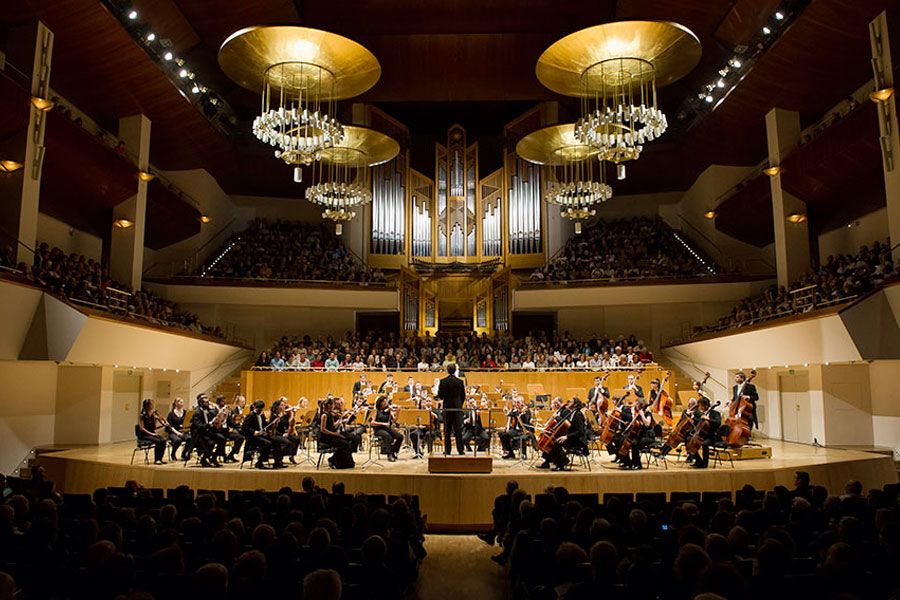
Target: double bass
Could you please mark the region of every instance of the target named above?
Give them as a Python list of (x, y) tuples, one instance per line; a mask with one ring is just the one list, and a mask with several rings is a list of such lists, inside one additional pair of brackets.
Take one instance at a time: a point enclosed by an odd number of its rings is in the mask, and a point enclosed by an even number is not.
[[(742, 395), (736, 401), (732, 401), (729, 411), (729, 416), (726, 422), (727, 431), (726, 440), (730, 447), (737, 448), (746, 444), (750, 437), (752, 423), (751, 421), (754, 408), (753, 405), (746, 396)], [(744, 385), (751, 382), (756, 377), (757, 373), (755, 369), (750, 371), (750, 376), (745, 380)]]
[(685, 443), (685, 449), (688, 454), (697, 454), (700, 450), (704, 441), (708, 436), (710, 425), (710, 420), (702, 417), (707, 415), (721, 403), (717, 401), (715, 404), (711, 405), (709, 409), (699, 418), (697, 423), (691, 436)]
[(659, 385), (657, 396), (652, 406), (652, 411), (662, 419), (668, 427), (672, 426), (674, 421), (673, 414), (674, 401), (664, 388), (671, 374), (669, 370), (668, 370)]

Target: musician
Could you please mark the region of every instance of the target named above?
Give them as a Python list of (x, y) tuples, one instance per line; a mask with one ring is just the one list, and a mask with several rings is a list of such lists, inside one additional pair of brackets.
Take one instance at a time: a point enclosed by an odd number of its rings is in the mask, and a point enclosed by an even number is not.
[(190, 425), (192, 438), (201, 458), (200, 463), (202, 467), (220, 467), (217, 456), (224, 454), (226, 438), (212, 426), (217, 412), (210, 403), (208, 395), (201, 392), (197, 397), (198, 405), (193, 414)]
[(287, 456), (292, 464), (296, 464), (295, 456), (299, 448), (299, 438), (293, 430), (295, 422), (293, 417), (295, 413), (294, 409), (288, 406), (286, 397), (281, 397), (273, 403), (270, 413), (271, 438), (274, 445), (281, 448), (282, 460), (278, 459), (277, 455), (273, 466), (277, 469), (287, 467), (283, 463), (283, 456)]
[(752, 426), (759, 427), (756, 407), (759, 398), (756, 386), (751, 382), (747, 381), (746, 374), (742, 371), (735, 373), (735, 384), (732, 389), (732, 397), (731, 401), (732, 405), (738, 404), (743, 397), (748, 400), (752, 406), (752, 414), (747, 416)]
[[(660, 379), (653, 379), (651, 382), (651, 388), (649, 394), (649, 402), (648, 404), (656, 415), (665, 418), (666, 413), (662, 404), (666, 400), (666, 396), (664, 395), (662, 399), (659, 398), (661, 394), (667, 394), (660, 386)], [(657, 437), (662, 435), (662, 422), (660, 422), (655, 424), (655, 434)], [(659, 407), (659, 412), (652, 408), (656, 406), (657, 399), (660, 399), (661, 404)], [(671, 409), (668, 409), (668, 416), (671, 421)]]
[(234, 399), (234, 403), (231, 410), (225, 420), (225, 424), (221, 432), (226, 438), (232, 442), (231, 452), (226, 456), (222, 456), (224, 463), (234, 463), (238, 462), (236, 456), (240, 452), (245, 440), (244, 436), (240, 432), (244, 416), (243, 411), (246, 405), (246, 399), (243, 395), (237, 394)]
[(319, 425), (319, 440), (334, 449), (333, 454), (328, 459), (329, 466), (333, 469), (343, 469), (355, 467), (351, 449), (351, 442), (341, 431), (341, 404), (330, 398), (323, 403)]
[(411, 398), (415, 394), (416, 388), (416, 383), (413, 377), (408, 377), (407, 384), (403, 387), (402, 391), (409, 393)]
[(257, 450), (257, 460), (254, 466), (258, 469), (266, 469), (265, 464), (273, 450), (273, 442), (268, 438), (266, 428), (268, 424), (268, 420), (264, 414), (265, 404), (262, 400), (257, 400), (252, 403), (249, 414), (244, 419), (241, 426), (241, 431), (246, 440), (245, 451), (253, 450)]
[(632, 391), (636, 397), (643, 399), (644, 397), (644, 392), (642, 386), (637, 384), (637, 377), (633, 374), (629, 374), (627, 377), (627, 385), (623, 389)]
[(187, 460), (191, 453), (193, 444), (192, 444), (190, 432), (184, 431), (184, 424), (186, 413), (184, 406), (184, 400), (177, 396), (172, 403), (171, 409), (166, 418), (168, 425), (168, 436), (171, 448), (171, 460), (176, 460), (176, 455), (179, 447), (184, 443), (184, 448), (181, 455), (181, 460)]
[(603, 385), (603, 377), (599, 376), (594, 378), (594, 386), (588, 390), (588, 403), (591, 405), (595, 405), (603, 398), (609, 401), (610, 395), (609, 388)]
[(166, 447), (166, 439), (155, 432), (159, 422), (165, 423), (156, 412), (154, 408), (154, 402), (150, 399), (143, 399), (142, 406), (138, 420), (138, 440), (145, 442), (150, 442), (154, 444), (154, 464), (160, 465), (165, 464), (164, 458)]
[(450, 452), (450, 442), (451, 434), (455, 437), (458, 455), (465, 455), (462, 433), (462, 423), (463, 417), (461, 411), (465, 397), (465, 386), (462, 380), (456, 377), (457, 369), (456, 365), (451, 363), (447, 367), (448, 376), (438, 381), (437, 389), (435, 396), (441, 400), (443, 404), (444, 432), (444, 452), (447, 456)]
[(410, 431), (410, 438), (415, 454), (414, 458), (422, 458), (424, 454), (422, 447), (423, 440), (429, 454), (433, 451), (433, 443), (439, 434), (440, 430), (440, 425), (443, 419), (440, 408), (436, 407), (432, 399), (425, 397), (418, 406), (419, 409), (429, 411), (428, 421), (420, 426), (411, 428)]
[(354, 398), (361, 394), (366, 388), (370, 387), (367, 377), (365, 373), (360, 373), (359, 380), (353, 383), (352, 394)]
[(462, 439), (464, 446), (468, 448), (471, 441), (475, 439), (476, 449), (479, 451), (487, 451), (490, 441), (490, 436), (483, 426), (478, 408), (478, 403), (475, 397), (470, 397), (467, 402), (467, 409), (464, 413)]
[(362, 438), (365, 428), (357, 418), (357, 412), (364, 412), (368, 410), (364, 402), (361, 402), (345, 411), (345, 402), (343, 397), (334, 398), (334, 405), (336, 411), (340, 417), (340, 426), (339, 431), (350, 443), (350, 449), (351, 453), (358, 451), (360, 447)]
[(498, 434), (504, 451), (503, 459), (515, 459), (514, 447), (518, 445), (521, 451), (521, 457), (524, 461), (527, 457), (527, 447), (534, 437), (534, 428), (530, 409), (526, 406), (522, 397), (518, 395), (513, 402), (513, 408), (507, 412), (508, 419), (506, 428)]
[(378, 393), (381, 394), (388, 394), (394, 391), (397, 387), (397, 386), (393, 378), (393, 374), (388, 373), (384, 382), (379, 386)]
[(696, 397), (704, 396), (711, 400), (712, 400), (710, 396), (703, 388), (702, 382), (694, 380), (692, 386)]
[(575, 397), (568, 403), (560, 408), (554, 417), (558, 425), (568, 420), (569, 424), (568, 430), (562, 435), (555, 438), (552, 450), (542, 454), (544, 461), (538, 468), (544, 469), (551, 468), (555, 471), (562, 471), (570, 463), (566, 452), (572, 452), (586, 455), (588, 450), (586, 443), (585, 431), (586, 425), (584, 417), (581, 411), (584, 405), (579, 398)]
[(702, 396), (697, 401), (697, 416), (694, 422), (698, 424), (704, 420), (709, 420), (709, 426), (702, 440), (701, 452), (693, 457), (693, 468), (707, 468), (709, 461), (709, 448), (719, 438), (718, 433), (722, 424), (721, 417), (718, 411), (711, 409), (709, 399)]
[[(652, 442), (655, 436), (652, 412), (642, 398), (638, 398), (633, 405), (625, 406), (621, 409), (621, 417), (622, 424), (612, 441), (607, 447), (609, 452), (615, 456), (613, 463), (619, 463), (621, 469), (641, 470), (642, 466), (640, 455), (641, 446)], [(628, 455), (622, 456), (619, 451), (630, 429), (633, 441)]]
[(388, 461), (395, 462), (399, 451), (403, 441), (403, 434), (394, 427), (394, 418), (390, 408), (387, 396), (382, 395), (377, 398), (375, 408), (375, 415), (371, 423), (373, 430), (373, 434), (381, 439), (381, 445), (382, 451), (387, 453)]

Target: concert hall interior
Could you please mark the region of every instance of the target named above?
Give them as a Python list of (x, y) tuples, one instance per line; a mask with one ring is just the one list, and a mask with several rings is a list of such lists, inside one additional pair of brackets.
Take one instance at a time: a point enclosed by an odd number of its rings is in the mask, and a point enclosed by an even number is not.
[(599, 598), (625, 599), (900, 598), (900, 244), (900, 128), (894, 82), (900, 60), (900, 0), (97, 0), (5, 0), (0, 3), (0, 549), (0, 600), (245, 598), (262, 595), (309, 599), (444, 598), (453, 593), (524, 600)]

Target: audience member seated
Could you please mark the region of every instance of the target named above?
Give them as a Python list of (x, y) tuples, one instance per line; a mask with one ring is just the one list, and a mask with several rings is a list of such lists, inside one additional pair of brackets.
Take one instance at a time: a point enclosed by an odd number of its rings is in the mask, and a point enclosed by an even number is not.
[[(658, 598), (685, 600), (702, 597), (746, 600), (772, 598), (894, 598), (900, 591), (895, 569), (900, 562), (900, 484), (890, 484), (863, 497), (860, 482), (851, 482), (843, 496), (833, 496), (820, 486), (802, 486), (793, 492), (782, 486), (764, 494), (747, 485), (736, 494), (736, 502), (729, 497), (664, 502), (637, 494), (635, 503), (615, 496), (603, 499), (588, 494), (570, 495), (564, 487), (552, 487), (533, 499), (512, 481), (495, 503), (494, 531), (504, 548), (493, 560), (507, 567), (512, 591), (518, 597), (576, 600), (592, 598)], [(480, 538), (493, 544), (494, 534)]]
[(260, 353), (255, 367), (277, 370), (392, 370), (401, 369), (438, 371), (455, 362), (464, 371), (470, 369), (531, 370), (562, 369), (595, 370), (632, 367), (653, 362), (653, 354), (637, 336), (599, 337), (578, 340), (568, 333), (547, 335), (543, 332), (532, 332), (520, 338), (503, 335), (492, 336), (463, 333), (400, 337), (392, 333), (383, 335), (348, 333), (341, 339), (283, 336), (270, 350)]
[(695, 328), (694, 336), (708, 332), (749, 325), (777, 318), (804, 313), (815, 309), (848, 301), (872, 290), (895, 276), (895, 269), (891, 257), (890, 240), (884, 242), (875, 241), (871, 246), (863, 245), (856, 255), (829, 255), (823, 264), (816, 269), (809, 271), (786, 288), (773, 285), (757, 297), (745, 298), (736, 305), (729, 314), (721, 318), (716, 326)]
[(209, 277), (240, 279), (296, 280), (317, 280), (351, 282), (384, 282), (384, 274), (379, 270), (370, 270), (348, 251), (342, 242), (324, 223), (312, 224), (280, 220), (256, 219), (243, 231), (229, 239), (215, 255), (217, 259), (194, 274)]
[(705, 264), (676, 238), (674, 232), (661, 218), (636, 217), (609, 221), (599, 220), (586, 226), (581, 234), (570, 237), (557, 257), (532, 273), (531, 281), (557, 281), (602, 280), (656, 278), (682, 278), (714, 275), (718, 269), (711, 259), (704, 258)]

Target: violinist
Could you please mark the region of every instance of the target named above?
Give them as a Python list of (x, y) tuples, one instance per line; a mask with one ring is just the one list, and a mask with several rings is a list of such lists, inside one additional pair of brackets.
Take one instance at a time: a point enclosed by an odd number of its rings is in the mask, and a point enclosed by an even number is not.
[(513, 402), (513, 408), (507, 412), (507, 427), (498, 434), (504, 451), (503, 459), (515, 459), (514, 448), (518, 445), (521, 449), (521, 456), (524, 461), (527, 456), (527, 446), (530, 440), (534, 437), (531, 411), (525, 404), (521, 396), (517, 396)]
[(435, 434), (435, 428), (434, 424), (436, 418), (432, 400), (426, 397), (417, 399), (417, 408), (420, 410), (425, 410), (429, 413), (426, 422), (418, 424), (409, 428), (409, 433), (410, 441), (413, 447), (415, 460), (424, 458), (423, 445), (424, 441), (429, 453), (432, 451)]
[(240, 430), (244, 417), (243, 411), (246, 405), (246, 399), (243, 395), (237, 394), (234, 399), (234, 403), (231, 410), (225, 420), (225, 425), (221, 432), (226, 438), (232, 442), (231, 452), (226, 456), (222, 456), (224, 463), (234, 463), (238, 462), (236, 457), (243, 446), (245, 439)]
[(299, 448), (299, 438), (293, 430), (295, 422), (294, 415), (296, 414), (294, 408), (288, 406), (286, 397), (281, 397), (273, 403), (270, 413), (270, 434), (274, 446), (281, 449), (282, 460), (276, 455), (274, 468), (284, 468), (283, 456), (287, 456), (292, 464), (296, 464), (295, 456)]
[(485, 429), (481, 420), (477, 401), (475, 397), (470, 397), (467, 402), (466, 409), (464, 413), (462, 439), (464, 447), (468, 448), (471, 441), (475, 440), (476, 447), (477, 451), (487, 451), (490, 443), (490, 435)]
[(359, 403), (348, 410), (344, 411), (344, 397), (339, 397), (334, 399), (335, 410), (338, 414), (340, 418), (340, 430), (342, 434), (350, 443), (350, 447), (351, 453), (359, 450), (363, 433), (366, 429), (357, 418), (357, 413), (368, 411), (364, 401)]
[(746, 416), (751, 424), (758, 428), (758, 420), (756, 407), (759, 398), (756, 386), (752, 382), (748, 381), (746, 375), (742, 370), (735, 374), (735, 384), (732, 389), (732, 396), (730, 408), (739, 405), (742, 399), (748, 400), (752, 407), (752, 414)]
[(389, 461), (394, 463), (397, 459), (397, 455), (403, 442), (403, 434), (393, 426), (394, 422), (394, 418), (389, 404), (387, 396), (381, 395), (376, 399), (375, 411), (375, 415), (371, 423), (373, 430), (373, 434), (381, 440), (381, 444), (382, 452), (386, 453)]
[(220, 467), (217, 456), (224, 454), (224, 450), (226, 439), (214, 426), (214, 421), (218, 412), (211, 404), (207, 394), (202, 393), (197, 396), (198, 405), (192, 417), (190, 427), (195, 446), (200, 454), (201, 459), (200, 463), (202, 467)]
[(333, 450), (332, 456), (328, 458), (328, 464), (333, 469), (343, 469), (355, 467), (351, 449), (352, 442), (341, 432), (341, 416), (342, 400), (329, 398), (323, 402), (319, 424), (319, 436), (320, 441), (330, 446)]
[(562, 471), (570, 463), (566, 452), (571, 452), (587, 455), (587, 448), (585, 434), (586, 423), (582, 411), (583, 405), (580, 399), (575, 397), (567, 404), (559, 408), (554, 418), (561, 424), (564, 420), (569, 422), (567, 431), (562, 435), (555, 438), (552, 450), (543, 454), (544, 461), (538, 468), (544, 469), (551, 468), (555, 471)]
[(154, 405), (152, 399), (144, 399), (138, 421), (138, 434), (137, 436), (140, 441), (153, 443), (154, 451), (154, 464), (160, 465), (165, 464), (164, 458), (166, 447), (166, 439), (155, 432), (159, 423), (165, 424), (154, 409)]
[(177, 397), (173, 400), (171, 409), (166, 418), (169, 442), (171, 446), (171, 460), (176, 460), (176, 455), (179, 447), (184, 443), (184, 448), (181, 455), (181, 460), (187, 460), (191, 453), (192, 448), (191, 433), (184, 431), (184, 424), (186, 413), (184, 406), (184, 399)]
[(693, 456), (693, 468), (708, 468), (710, 447), (718, 438), (718, 433), (722, 424), (721, 417), (718, 411), (711, 409), (710, 400), (704, 396), (702, 396), (698, 399), (695, 420), (697, 427), (704, 420), (709, 421), (709, 428), (704, 428), (706, 432), (701, 439), (701, 452)]
[(246, 440), (245, 453), (251, 450), (257, 450), (257, 460), (254, 466), (258, 469), (266, 469), (265, 461), (267, 461), (273, 449), (273, 444), (266, 434), (266, 428), (268, 421), (263, 412), (266, 404), (261, 400), (257, 400), (252, 403), (249, 414), (244, 419), (241, 426), (241, 431)]
[[(642, 468), (640, 456), (640, 447), (655, 437), (653, 417), (648, 405), (639, 397), (632, 406), (624, 406), (621, 410), (621, 418), (623, 425), (619, 432), (614, 436), (613, 440), (608, 446), (609, 453), (616, 455), (612, 463), (619, 463), (620, 468), (637, 470)], [(630, 451), (626, 454), (620, 454), (620, 450), (625, 442), (627, 436), (631, 436)]]

